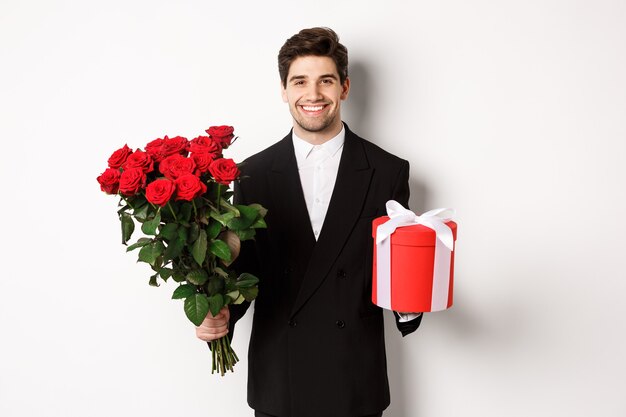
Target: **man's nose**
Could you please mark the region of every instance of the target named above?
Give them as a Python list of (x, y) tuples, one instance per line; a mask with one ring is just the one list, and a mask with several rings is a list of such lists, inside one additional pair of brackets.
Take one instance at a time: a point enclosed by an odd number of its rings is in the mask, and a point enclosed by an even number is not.
[(311, 101), (315, 101), (320, 99), (323, 98), (320, 87), (317, 83), (311, 83), (311, 84), (307, 86), (306, 94), (306, 98)]

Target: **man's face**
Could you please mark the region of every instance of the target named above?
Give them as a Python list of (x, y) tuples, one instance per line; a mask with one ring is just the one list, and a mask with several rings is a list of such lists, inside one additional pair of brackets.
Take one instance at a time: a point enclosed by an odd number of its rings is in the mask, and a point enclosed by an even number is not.
[(291, 64), (288, 73), (286, 87), (281, 88), (283, 101), (289, 104), (290, 111), (294, 121), (294, 131), (304, 139), (330, 139), (341, 130), (340, 103), (347, 98), (349, 90), (349, 82), (347, 78), (342, 86), (335, 63), (331, 58), (320, 56), (305, 56), (296, 58)]

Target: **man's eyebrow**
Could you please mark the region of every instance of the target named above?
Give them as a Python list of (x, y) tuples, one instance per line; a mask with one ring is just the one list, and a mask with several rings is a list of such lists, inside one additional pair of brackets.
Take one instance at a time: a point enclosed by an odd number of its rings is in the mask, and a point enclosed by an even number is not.
[[(322, 74), (322, 75), (317, 78), (319, 79), (331, 78), (337, 81), (338, 77), (333, 73), (330, 73), (326, 74)], [(288, 79), (289, 82), (296, 80), (303, 80), (309, 78), (305, 75), (294, 75)]]
[(291, 77), (290, 76), (289, 81), (304, 79), (308, 78), (304, 75), (295, 75)]

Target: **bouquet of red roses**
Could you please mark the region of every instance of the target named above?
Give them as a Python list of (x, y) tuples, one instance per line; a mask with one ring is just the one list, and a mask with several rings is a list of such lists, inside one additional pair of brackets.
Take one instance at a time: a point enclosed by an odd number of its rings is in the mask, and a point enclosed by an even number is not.
[[(253, 239), (257, 228), (265, 228), (266, 209), (257, 204), (245, 205), (233, 205), (229, 185), (240, 178), (240, 172), (235, 161), (223, 157), (223, 153), (236, 139), (232, 126), (214, 126), (205, 131), (209, 136), (199, 136), (190, 141), (182, 136), (158, 138), (148, 143), (144, 149), (133, 150), (126, 145), (113, 153), (108, 160), (108, 167), (97, 179), (103, 192), (121, 197), (118, 211), (122, 232), (122, 243), (127, 245), (138, 223), (144, 235), (128, 247), (126, 252), (139, 249), (138, 261), (148, 263), (154, 272), (148, 281), (151, 286), (159, 286), (158, 279), (165, 281), (171, 278), (179, 284), (172, 295), (172, 299), (184, 299), (184, 310), (190, 321), (199, 326), (210, 311), (214, 317), (226, 305), (252, 301), (258, 293), (258, 278), (248, 273), (239, 274), (228, 268), (239, 254), (241, 241)], [(239, 360), (230, 345), (229, 338), (225, 336), (211, 343), (213, 365), (212, 372), (219, 371), (223, 376)]]

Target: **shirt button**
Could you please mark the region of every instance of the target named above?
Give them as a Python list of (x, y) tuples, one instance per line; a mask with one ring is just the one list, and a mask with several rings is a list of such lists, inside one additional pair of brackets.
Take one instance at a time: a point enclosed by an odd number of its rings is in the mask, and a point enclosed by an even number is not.
[(318, 236), (319, 235), (319, 231), (317, 230), (314, 231), (315, 236)]
[(318, 198), (316, 198), (315, 201), (315, 203), (320, 203), (320, 199)]
[(295, 320), (289, 320), (287, 324), (291, 327), (296, 327), (297, 323)]
[(334, 324), (336, 324), (338, 328), (344, 328), (345, 326), (345, 322), (343, 320), (339, 320)]
[(342, 278), (346, 278), (347, 274), (344, 270), (338, 270), (337, 273), (337, 277)]

